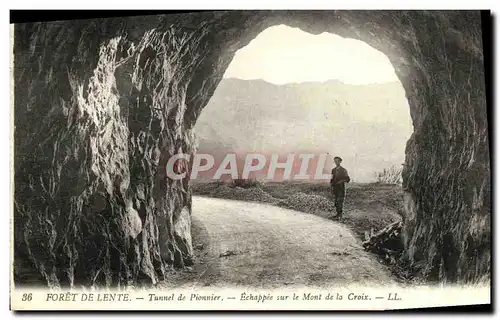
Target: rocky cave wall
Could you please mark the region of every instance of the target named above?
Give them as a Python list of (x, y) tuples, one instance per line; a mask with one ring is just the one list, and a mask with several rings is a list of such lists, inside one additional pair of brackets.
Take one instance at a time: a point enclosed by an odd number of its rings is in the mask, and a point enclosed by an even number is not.
[(267, 27), (282, 23), (314, 34), (328, 32), (364, 41), (389, 57), (406, 91), (415, 130), (407, 145), (404, 175), (405, 201), (405, 256), (411, 264), (428, 277), (451, 282), (472, 282), (490, 277), (490, 173), (480, 12), (318, 11), (232, 11), (157, 16), (51, 22), (16, 25), (14, 42), (15, 192), (14, 196), (15, 282), (60, 286), (128, 286), (160, 282), (170, 267), (181, 267), (193, 263), (190, 229), (191, 196), (188, 179), (170, 180), (165, 173), (165, 163), (176, 152), (195, 152), (193, 125), (210, 98), (235, 52)]

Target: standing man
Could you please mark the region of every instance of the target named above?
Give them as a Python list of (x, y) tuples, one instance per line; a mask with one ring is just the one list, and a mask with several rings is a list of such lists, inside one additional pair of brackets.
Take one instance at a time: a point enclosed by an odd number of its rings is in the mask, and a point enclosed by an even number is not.
[(342, 218), (343, 212), (343, 205), (345, 197), (346, 192), (345, 191), (345, 183), (350, 183), (350, 178), (346, 169), (341, 166), (342, 159), (340, 157), (336, 156), (334, 160), (336, 166), (332, 170), (332, 177), (330, 181), (331, 186), (333, 195), (335, 199), (335, 205), (337, 216), (336, 214), (335, 219), (339, 219)]

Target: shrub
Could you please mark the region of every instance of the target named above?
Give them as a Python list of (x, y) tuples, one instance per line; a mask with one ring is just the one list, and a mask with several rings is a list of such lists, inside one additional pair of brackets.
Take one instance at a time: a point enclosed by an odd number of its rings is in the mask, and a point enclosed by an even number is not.
[(231, 187), (235, 187), (248, 188), (255, 187), (259, 185), (259, 183), (257, 179), (234, 179), (233, 181), (232, 179)]
[(402, 171), (403, 167), (401, 166), (396, 166), (394, 165), (388, 168), (385, 168), (381, 171), (375, 173), (375, 176), (377, 183), (391, 184), (400, 185), (402, 184)]

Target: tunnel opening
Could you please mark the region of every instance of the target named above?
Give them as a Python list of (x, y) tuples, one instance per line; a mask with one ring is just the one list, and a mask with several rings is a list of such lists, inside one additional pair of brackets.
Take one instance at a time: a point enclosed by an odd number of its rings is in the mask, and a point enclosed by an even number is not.
[[(190, 181), (194, 195), (268, 203), (328, 218), (336, 218), (335, 198), (330, 183), (334, 155), (342, 158), (341, 166), (347, 168), (350, 181), (346, 186), (346, 197), (343, 210), (344, 221), (362, 241), (366, 241), (390, 224), (401, 221), (403, 206), (402, 171), (404, 165), (406, 144), (414, 130), (405, 91), (388, 57), (364, 42), (330, 33), (311, 34), (300, 29), (281, 24), (268, 27), (236, 52), (210, 99), (197, 119), (193, 129), (197, 138), (197, 151), (191, 162), (195, 173), (191, 172)], [(387, 241), (388, 247), (402, 251), (401, 239)]]
[[(452, 160), (438, 155), (441, 151), (439, 145), (447, 145), (449, 152), (469, 154), (464, 148), (465, 131), (459, 127), (470, 121), (462, 117), (451, 125), (444, 125), (454, 117), (442, 111), (455, 112), (459, 109), (469, 115), (478, 105), (470, 97), (484, 95), (484, 81), (481, 77), (482, 71), (472, 74), (472, 70), (481, 66), (480, 39), (474, 31), (461, 31), (459, 37), (455, 26), (459, 15), (431, 14), (423, 13), (422, 20), (432, 21), (436, 25), (446, 26), (447, 30), (443, 32), (436, 31), (430, 25), (421, 23), (411, 14), (404, 12), (383, 14), (344, 12), (339, 11), (331, 16), (321, 14), (297, 13), (271, 14), (263, 24), (251, 28), (242, 34), (239, 41), (228, 41), (221, 53), (218, 74), (222, 75), (231, 61), (235, 48), (241, 48), (266, 27), (282, 24), (300, 29), (315, 35), (326, 32), (348, 38), (357, 39), (384, 53), (389, 59), (404, 89), (413, 125), (413, 132), (406, 146), (406, 158), (402, 174), (404, 197), (404, 205), (400, 212), (404, 221), (402, 229), (404, 256), (410, 266), (425, 278), (439, 281), (448, 277), (456, 279), (454, 270), (446, 270), (448, 256), (440, 241), (442, 230), (452, 228), (455, 220), (466, 225), (469, 220), (470, 226), (480, 224), (479, 233), (487, 232), (489, 217), (474, 222), (465, 216), (462, 206), (451, 190), (444, 190), (441, 185), (455, 181), (464, 181), (456, 169), (451, 169), (447, 161), (468, 171), (464, 166), (465, 162), (459, 161), (456, 157)], [(471, 192), (477, 197), (476, 207), (489, 202), (485, 186), (485, 176), (481, 174), (482, 187)], [(485, 265), (477, 272), (464, 270), (458, 281), (476, 281), (485, 277), (477, 276), (490, 268)], [(463, 234), (453, 232), (454, 236), (450, 243), (459, 251), (464, 248)], [(481, 148), (479, 158), (472, 161), (486, 170), (480, 172), (487, 174), (484, 159), (488, 158), (486, 149)], [(483, 109), (473, 116), (480, 123), (480, 127), (486, 126)], [(473, 108), (466, 111), (467, 106), (457, 107), (458, 96), (465, 98), (465, 104)], [(456, 83), (475, 93), (456, 92)], [(431, 49), (426, 44), (431, 42), (441, 47), (436, 50)], [(460, 263), (469, 265), (464, 255), (460, 254)], [(206, 106), (210, 95), (202, 100), (201, 106)], [(488, 259), (489, 254), (485, 252), (481, 259)], [(450, 56), (460, 57), (453, 63)], [(447, 174), (452, 171), (458, 174), (453, 177)], [(442, 194), (437, 194), (434, 190), (441, 190)], [(465, 72), (467, 64), (470, 72)], [(368, 16), (371, 22), (365, 23)], [(445, 207), (456, 208), (451, 211)], [(217, 87), (212, 85), (211, 92)], [(200, 114), (200, 109), (194, 113)], [(424, 187), (432, 185), (431, 189)], [(474, 264), (475, 271), (478, 265)]]
[[(406, 142), (414, 131), (404, 88), (396, 75), (393, 67), (386, 55), (360, 40), (345, 38), (326, 32), (316, 35), (282, 24), (270, 27), (261, 32), (247, 45), (237, 51), (210, 99), (197, 119), (194, 128), (198, 141), (198, 152), (214, 159), (209, 159), (213, 166), (209, 168), (206, 159), (200, 156), (193, 165), (203, 167), (191, 181), (241, 179), (244, 167), (249, 165), (245, 158), (250, 153), (265, 154), (266, 164), (260, 171), (250, 174), (255, 179), (265, 181), (276, 179), (281, 181), (290, 180), (299, 173), (301, 163), (300, 154), (314, 155), (307, 171), (308, 178), (300, 176), (297, 180), (325, 182), (325, 178), (315, 174), (316, 168), (325, 174), (332, 169), (334, 155), (342, 155), (343, 163), (349, 166), (353, 181), (365, 183), (378, 182), (401, 184)], [(275, 175), (269, 172), (272, 155), (280, 162), (292, 160), (286, 156), (293, 155), (291, 174), (283, 175), (285, 169), (276, 168)], [(231, 165), (224, 157), (228, 154), (235, 154), (237, 171), (220, 170), (219, 165)]]

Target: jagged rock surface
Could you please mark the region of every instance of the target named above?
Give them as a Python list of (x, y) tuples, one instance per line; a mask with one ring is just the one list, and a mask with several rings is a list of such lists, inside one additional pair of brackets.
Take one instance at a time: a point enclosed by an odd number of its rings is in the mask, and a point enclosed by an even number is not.
[(490, 277), (490, 174), (487, 118), (480, 18), (479, 12), (439, 12), (345, 11), (329, 12), (197, 12), (192, 14), (27, 24), (15, 26), (14, 56), (15, 112), (15, 202), (14, 211), (16, 280), (25, 283), (35, 281), (51, 286), (97, 285), (125, 287), (143, 281), (155, 283), (163, 278), (168, 267), (191, 264), (190, 223), (191, 197), (188, 179), (170, 180), (165, 175), (166, 160), (176, 152), (192, 153), (196, 148), (191, 128), (211, 96), (236, 51), (270, 25), (285, 24), (313, 33), (329, 32), (364, 41), (389, 57), (406, 91), (415, 131), (407, 145), (403, 185), (406, 192), (406, 213), (403, 230), (406, 258), (426, 275), (445, 281), (474, 281)]

